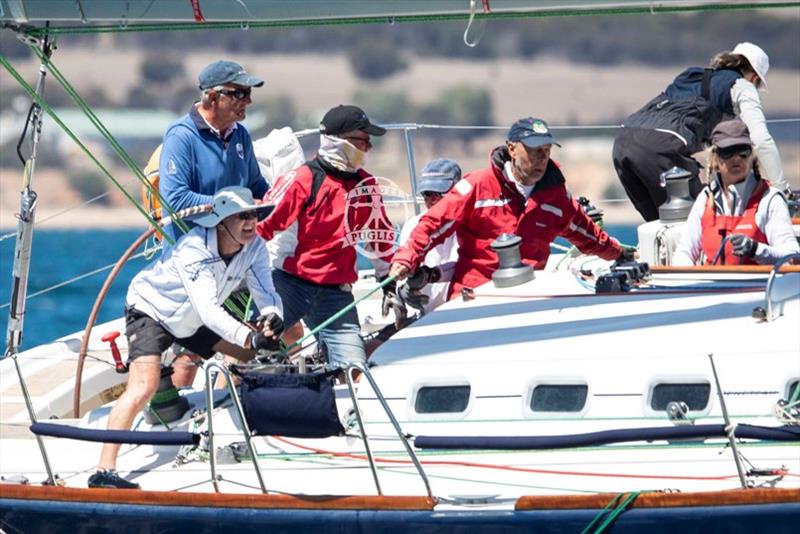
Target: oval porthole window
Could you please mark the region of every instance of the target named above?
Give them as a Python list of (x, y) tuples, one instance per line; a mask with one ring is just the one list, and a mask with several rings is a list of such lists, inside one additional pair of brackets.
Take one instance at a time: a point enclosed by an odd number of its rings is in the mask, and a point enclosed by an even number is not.
[(586, 403), (588, 391), (588, 386), (584, 384), (538, 384), (532, 391), (530, 402), (530, 409), (534, 412), (578, 412), (582, 411)]
[(654, 386), (651, 393), (650, 406), (653, 410), (660, 411), (666, 410), (667, 406), (670, 402), (684, 402), (691, 411), (700, 411), (705, 410), (708, 405), (711, 388), (710, 384), (706, 382), (700, 383), (662, 383)]
[(417, 392), (414, 405), (415, 411), (420, 414), (459, 413), (465, 411), (469, 403), (471, 388), (469, 385), (450, 385), (446, 386), (425, 386), (420, 388)]

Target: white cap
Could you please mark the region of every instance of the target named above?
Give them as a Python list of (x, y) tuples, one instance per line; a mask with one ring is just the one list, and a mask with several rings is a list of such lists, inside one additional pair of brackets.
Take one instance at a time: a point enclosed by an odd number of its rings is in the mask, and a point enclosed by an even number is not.
[(769, 59), (766, 53), (757, 45), (747, 42), (736, 44), (732, 54), (744, 56), (748, 61), (766, 89), (767, 85), (766, 80), (766, 75), (769, 69)]
[(251, 190), (245, 187), (239, 186), (231, 186), (220, 189), (214, 196), (212, 211), (192, 221), (201, 226), (209, 228), (214, 227), (227, 217), (246, 211), (255, 210), (271, 211), (275, 206), (270, 205), (259, 205), (254, 202)]

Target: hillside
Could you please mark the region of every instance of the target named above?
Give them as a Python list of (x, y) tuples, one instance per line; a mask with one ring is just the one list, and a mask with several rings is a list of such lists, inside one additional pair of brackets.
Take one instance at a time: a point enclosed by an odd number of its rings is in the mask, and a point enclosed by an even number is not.
[[(449, 88), (464, 83), (484, 88), (489, 92), (494, 123), (504, 127), (525, 114), (544, 117), (552, 126), (614, 124), (663, 88), (676, 73), (674, 68), (658, 68), (639, 65), (597, 66), (571, 63), (552, 58), (491, 60), (414, 59), (408, 69), (378, 82), (366, 83), (353, 75), (344, 55), (227, 54), (267, 80), (266, 86), (254, 92), (254, 107), (265, 107), (268, 115), (281, 114), (274, 108), (277, 96), (290, 96), (298, 113), (307, 115), (312, 125), (327, 108), (340, 103), (353, 102), (353, 94), (403, 94), (412, 102), (425, 102)], [(139, 68), (147, 54), (139, 50), (107, 49), (100, 55), (92, 48), (66, 47), (57, 51), (56, 64), (83, 95), (100, 86), (114, 103), (121, 106), (128, 91), (140, 82)], [(601, 138), (584, 141), (570, 138), (553, 154), (565, 167), (571, 189), (578, 195), (587, 195), (594, 199), (610, 196), (619, 197), (610, 157), (610, 140)], [(429, 157), (446, 156), (457, 158), (465, 170), (484, 166), (489, 149), (503, 139), (503, 130), (469, 142), (433, 143), (416, 135), (416, 163), (420, 168)], [(768, 117), (800, 117), (800, 70), (772, 69), (769, 74), (770, 91), (762, 96)], [(33, 187), (42, 194), (39, 220), (81, 202), (78, 194), (70, 188), (63, 166), (56, 168), (41, 167)], [(114, 192), (109, 205), (94, 212), (79, 208), (51, 221), (48, 225), (141, 225), (135, 211), (127, 207), (122, 195)], [(383, 141), (370, 156), (368, 168), (400, 182), (407, 180), (405, 150), (396, 132)], [(0, 227), (13, 226), (17, 209), (21, 170), (5, 150), (0, 175)], [(793, 123), (794, 143), (780, 143), (786, 173), (796, 188), (800, 187), (799, 124)], [(195, 75), (203, 66), (220, 57), (218, 53), (199, 51), (183, 57), (184, 84), (193, 84)], [(140, 190), (128, 173), (117, 168), (121, 180), (138, 200)], [(27, 79), (32, 80), (38, 67), (33, 61), (14, 64)], [(85, 155), (71, 156), (68, 168), (86, 168)], [(12, 82), (4, 71), (0, 76), (3, 92), (10, 90)], [(633, 218), (632, 210), (619, 209), (618, 217)], [(391, 122), (404, 122), (408, 119), (401, 115), (391, 117)], [(253, 133), (255, 137), (266, 134), (266, 130)], [(109, 207), (119, 208), (110, 217)]]

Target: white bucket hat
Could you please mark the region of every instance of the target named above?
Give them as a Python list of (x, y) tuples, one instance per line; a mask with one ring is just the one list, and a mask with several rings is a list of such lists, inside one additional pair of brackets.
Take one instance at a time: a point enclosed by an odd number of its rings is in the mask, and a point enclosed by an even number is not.
[(231, 186), (220, 189), (214, 196), (212, 212), (203, 215), (193, 220), (198, 225), (209, 228), (214, 227), (227, 217), (243, 212), (253, 210), (259, 210), (259, 218), (264, 217), (274, 209), (274, 205), (260, 205), (255, 203), (250, 189), (240, 186)]
[(769, 69), (769, 58), (762, 48), (754, 44), (748, 42), (738, 43), (731, 53), (736, 55), (740, 55), (746, 58), (761, 81), (765, 90), (767, 88), (766, 75)]

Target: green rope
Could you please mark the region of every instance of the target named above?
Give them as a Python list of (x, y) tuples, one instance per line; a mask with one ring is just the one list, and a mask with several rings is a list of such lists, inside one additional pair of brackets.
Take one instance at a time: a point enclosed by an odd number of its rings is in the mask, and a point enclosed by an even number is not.
[(286, 354), (295, 348), (302, 345), (305, 340), (311, 337), (329, 325), (377, 291), (392, 282), (396, 280), (396, 276), (388, 276), (375, 287), (359, 298), (354, 300), (353, 302), (344, 307), (315, 328), (298, 340), (284, 350)]
[(158, 230), (160, 228), (158, 224), (131, 196), (127, 191), (113, 176), (110, 172), (91, 152), (64, 123), (53, 110), (22, 77), (7, 60), (5, 56), (0, 53), (0, 62), (35, 103), (50, 116), (55, 123), (60, 127), (95, 164), (101, 171), (123, 194), (137, 209), (145, 218), (149, 224)]
[[(56, 79), (78, 107), (106, 140), (119, 157), (133, 173), (136, 178), (149, 189), (151, 193), (158, 197), (161, 204), (177, 226), (184, 232), (189, 232), (188, 227), (184, 221), (176, 217), (175, 211), (171, 208), (166, 200), (160, 193), (147, 179), (139, 166), (104, 125), (88, 105), (50, 59), (40, 48), (31, 44), (29, 46), (52, 75)], [(174, 244), (174, 240), (167, 233), (163, 233), (170, 244)]]
[[(625, 499), (619, 502), (625, 493), (621, 493), (615, 496), (595, 517), (582, 531), (581, 534), (600, 534), (613, 523), (620, 514), (625, 511), (642, 492), (638, 491), (634, 491), (627, 494)], [(602, 524), (594, 526), (602, 520)]]
[(800, 382), (798, 382), (797, 384), (796, 382), (794, 389), (788, 402), (790, 404), (794, 404), (800, 397)]
[[(310, 19), (255, 21), (250, 20), (217, 22), (149, 23), (120, 25), (74, 26), (64, 26), (47, 30), (43, 28), (24, 29), (27, 34), (38, 38), (47, 33), (52, 35), (67, 34), (122, 33), (162, 31), (176, 31), (210, 29), (281, 28), (365, 24), (408, 23), (452, 21), (463, 21), (469, 19), (470, 13), (349, 17), (335, 17), (323, 19)], [(780, 9), (800, 6), (800, 2), (779, 2), (768, 4), (753, 2), (744, 4), (695, 6), (665, 6), (659, 5), (610, 8), (592, 8), (579, 11), (568, 9), (551, 9), (532, 12), (505, 12), (475, 13), (474, 18), (478, 20), (497, 20), (577, 16), (632, 15), (665, 13), (714, 12), (737, 10), (768, 9)]]

